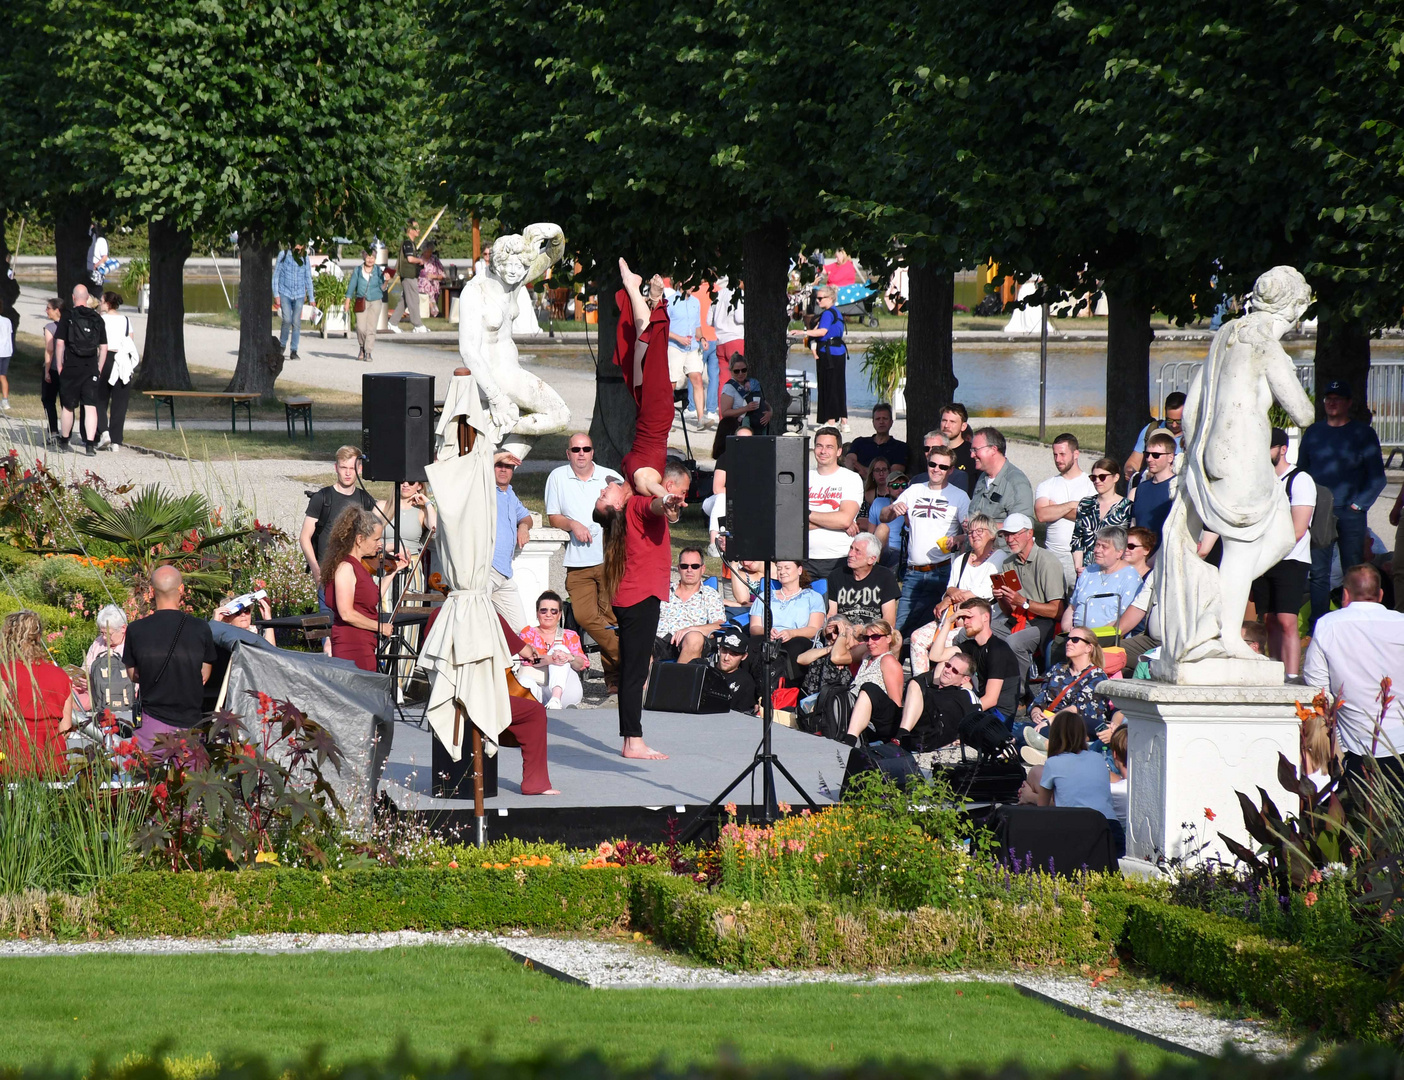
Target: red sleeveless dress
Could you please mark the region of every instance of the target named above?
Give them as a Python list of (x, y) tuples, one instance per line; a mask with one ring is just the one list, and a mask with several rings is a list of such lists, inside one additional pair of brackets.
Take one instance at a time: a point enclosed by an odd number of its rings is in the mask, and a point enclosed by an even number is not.
[[(332, 653), (334, 657), (352, 660), (362, 670), (377, 671), (376, 655), (377, 633), (347, 624), (340, 617), (336, 597), (336, 583), (334, 579), (327, 589), (327, 601), (333, 612), (331, 633)], [(356, 579), (353, 601), (355, 612), (373, 620), (378, 619), (380, 595), (375, 579), (358, 560), (348, 558), (344, 561), (352, 566)]]

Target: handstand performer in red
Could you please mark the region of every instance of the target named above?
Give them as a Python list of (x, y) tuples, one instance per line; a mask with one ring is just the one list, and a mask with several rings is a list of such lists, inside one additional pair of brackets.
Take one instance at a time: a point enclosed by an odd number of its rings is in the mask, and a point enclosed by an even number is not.
[(669, 322), (662, 281), (656, 274), (650, 282), (647, 300), (641, 292), (642, 278), (619, 259), (624, 288), (617, 293), (620, 315), (614, 356), (638, 408), (634, 442), (623, 463), (627, 483), (607, 485), (597, 501), (594, 516), (604, 532), (604, 583), (617, 620), (620, 658), (618, 704), (625, 758), (661, 759), (667, 756), (648, 747), (642, 736), (642, 702), (657, 629), (660, 606), (669, 594), (671, 561), (669, 522), (677, 520), (690, 482), (689, 472), (679, 463), (666, 461), (667, 442), (674, 414), (673, 388), (668, 369), (667, 347)]

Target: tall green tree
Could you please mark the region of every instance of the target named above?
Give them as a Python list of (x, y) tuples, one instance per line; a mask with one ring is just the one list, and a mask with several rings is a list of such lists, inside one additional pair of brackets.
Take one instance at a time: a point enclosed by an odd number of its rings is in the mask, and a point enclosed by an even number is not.
[(271, 395), (283, 361), (271, 344), (272, 261), (281, 244), (342, 233), (366, 237), (398, 220), (413, 162), (413, 120), (423, 111), (417, 101), (423, 41), (411, 8), (404, 5), (360, 5), (321, 0), (292, 4), (284, 0), (122, 0), (91, 23), (68, 60), (71, 81), (89, 90), (97, 103), (70, 141), (84, 150), (104, 145), (117, 163), (110, 186), (125, 211), (151, 219), (153, 333), (148, 345), (149, 381), (188, 386), (182, 335), (181, 271), (195, 236), (238, 232), (241, 263), (239, 357), (228, 389)]

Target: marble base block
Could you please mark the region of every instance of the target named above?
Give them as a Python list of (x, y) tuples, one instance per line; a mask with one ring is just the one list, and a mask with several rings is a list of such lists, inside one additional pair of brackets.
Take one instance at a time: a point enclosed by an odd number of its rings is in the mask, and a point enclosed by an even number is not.
[(1151, 862), (1187, 854), (1188, 824), (1196, 828), (1200, 842), (1209, 842), (1205, 855), (1217, 854), (1233, 862), (1218, 833), (1250, 846), (1236, 792), (1244, 792), (1257, 803), (1259, 786), (1265, 790), (1284, 814), (1298, 811), (1297, 796), (1288, 794), (1277, 782), (1279, 753), (1298, 766), (1300, 758), (1300, 726), (1295, 707), (1297, 702), (1309, 703), (1318, 691), (1306, 686), (1177, 685), (1145, 680), (1107, 680), (1096, 689), (1125, 715), (1128, 727), (1129, 787), (1128, 857)]
[(1151, 678), (1156, 681), (1187, 686), (1225, 686), (1234, 687), (1257, 686), (1280, 687), (1284, 684), (1285, 666), (1277, 660), (1218, 657), (1191, 661), (1172, 661), (1160, 659), (1151, 662)]

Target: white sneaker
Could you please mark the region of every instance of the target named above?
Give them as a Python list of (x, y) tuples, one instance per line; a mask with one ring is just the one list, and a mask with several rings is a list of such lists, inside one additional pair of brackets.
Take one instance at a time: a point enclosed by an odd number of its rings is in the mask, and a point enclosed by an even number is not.
[(10, 411), (11, 407), (8, 398), (0, 399), (0, 409), (7, 412)]
[(121, 444), (112, 443), (106, 448), (111, 452), (115, 454), (119, 452), (121, 448)]
[(709, 428), (717, 428), (719, 421), (719, 414), (715, 412), (707, 412), (706, 417), (705, 426)]
[(400, 329), (394, 322), (389, 324), (389, 329), (391, 333), (398, 334), (403, 333)]
[(846, 421), (844, 421), (841, 426), (841, 431), (846, 434), (850, 432), (850, 424)]
[(563, 710), (563, 704), (559, 698), (552, 697), (546, 702), (545, 707), (548, 710)]
[(110, 432), (104, 431), (101, 435), (97, 447), (100, 450), (106, 450), (111, 448)]
[(685, 418), (694, 422), (695, 424), (698, 420), (698, 415), (695, 408), (689, 407), (684, 412)]
[(426, 326), (420, 325), (413, 328), (412, 332), (418, 334), (427, 333), (430, 331)]

